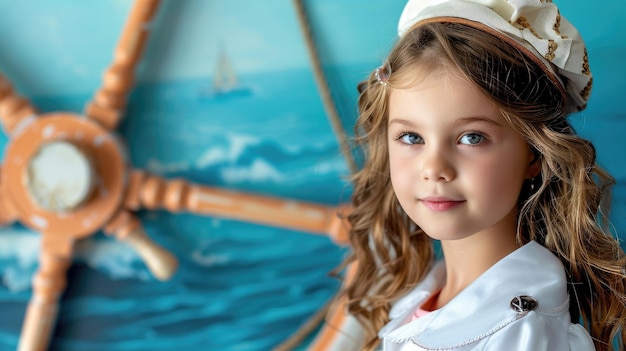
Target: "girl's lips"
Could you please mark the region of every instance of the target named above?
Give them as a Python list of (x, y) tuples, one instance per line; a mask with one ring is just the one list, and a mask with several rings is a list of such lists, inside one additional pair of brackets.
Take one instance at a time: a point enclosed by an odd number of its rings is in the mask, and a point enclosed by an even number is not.
[(455, 200), (440, 198), (425, 198), (420, 201), (428, 208), (434, 211), (445, 211), (453, 208), (461, 204), (466, 201), (460, 200)]

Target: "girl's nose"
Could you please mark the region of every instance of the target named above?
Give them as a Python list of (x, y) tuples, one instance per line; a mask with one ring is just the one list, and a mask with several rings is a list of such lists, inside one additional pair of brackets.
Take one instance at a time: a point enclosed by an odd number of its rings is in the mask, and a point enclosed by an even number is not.
[(455, 178), (456, 174), (451, 157), (447, 151), (443, 150), (439, 147), (433, 147), (423, 151), (422, 167), (421, 171), (423, 180), (441, 182), (449, 182)]

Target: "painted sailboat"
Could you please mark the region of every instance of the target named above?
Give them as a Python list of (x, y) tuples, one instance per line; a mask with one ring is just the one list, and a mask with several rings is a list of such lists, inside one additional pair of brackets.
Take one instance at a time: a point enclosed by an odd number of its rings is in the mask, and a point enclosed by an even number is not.
[(225, 50), (221, 48), (220, 53), (213, 77), (213, 85), (199, 92), (202, 98), (215, 99), (233, 97), (241, 97), (251, 95), (252, 91), (248, 86), (242, 85), (236, 74), (232, 64)]

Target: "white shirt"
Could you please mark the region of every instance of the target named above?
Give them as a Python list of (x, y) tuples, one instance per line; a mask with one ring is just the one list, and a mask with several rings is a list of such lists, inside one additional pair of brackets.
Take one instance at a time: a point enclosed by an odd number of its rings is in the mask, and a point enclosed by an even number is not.
[(582, 326), (570, 322), (569, 299), (566, 287), (567, 282), (563, 265), (550, 251), (533, 241), (518, 249), (499, 261), (441, 308), (411, 322), (411, 315), (434, 293), (440, 289), (445, 281), (445, 267), (443, 262), (438, 262), (419, 285), (393, 305), (390, 311), (390, 322), (379, 331), (384, 351), (456, 350), (461, 351), (477, 350), (496, 351), (504, 350), (509, 351), (584, 351), (595, 350), (590, 336)]

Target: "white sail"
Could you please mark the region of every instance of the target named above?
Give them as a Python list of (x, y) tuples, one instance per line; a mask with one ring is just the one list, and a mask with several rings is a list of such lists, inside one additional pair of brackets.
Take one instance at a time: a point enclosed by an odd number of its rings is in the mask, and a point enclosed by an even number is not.
[(240, 96), (249, 95), (251, 92), (249, 88), (240, 84), (232, 64), (225, 50), (221, 49), (220, 52), (217, 64), (214, 71), (212, 87), (202, 92), (202, 96), (211, 98), (220, 97), (233, 96), (235, 95)]

